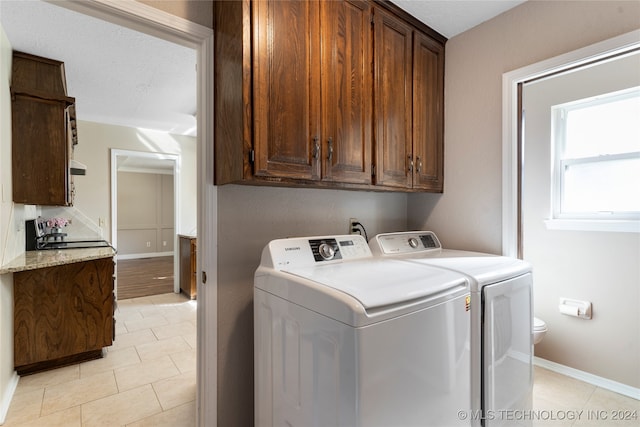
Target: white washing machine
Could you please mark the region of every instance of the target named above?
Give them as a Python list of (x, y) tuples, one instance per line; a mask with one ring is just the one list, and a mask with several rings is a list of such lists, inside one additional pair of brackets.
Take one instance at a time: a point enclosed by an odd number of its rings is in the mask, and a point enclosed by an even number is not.
[(422, 266), (408, 261), (374, 258), (365, 239), (358, 235), (293, 238), (272, 241), (264, 248), (260, 265), (254, 275), (255, 426), (438, 426), (471, 425), (458, 411), (470, 411), (470, 335), (469, 282), (462, 274), (444, 269)]
[(417, 231), (380, 234), (371, 239), (370, 246), (374, 255), (386, 259), (406, 259), (422, 265), (444, 268), (465, 274), (469, 278), (471, 286), (471, 356), (472, 412), (470, 416), (475, 425), (491, 426), (506, 425), (532, 425), (526, 414), (532, 407), (533, 370), (532, 365), (533, 350), (532, 333), (533, 312), (532, 307), (532, 277), (530, 264), (518, 259), (481, 253), (443, 249), (436, 235), (429, 231)]

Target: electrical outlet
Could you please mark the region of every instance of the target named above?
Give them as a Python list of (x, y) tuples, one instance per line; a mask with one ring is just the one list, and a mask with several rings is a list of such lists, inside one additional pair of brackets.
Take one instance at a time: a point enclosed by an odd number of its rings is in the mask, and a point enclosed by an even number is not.
[(167, 241), (163, 241), (162, 244), (162, 246), (167, 246)]
[(357, 218), (349, 218), (348, 227), (348, 234), (359, 234), (357, 231), (356, 225), (355, 224), (359, 222)]
[(151, 242), (149, 241), (146, 242), (146, 247), (150, 247), (151, 246)]

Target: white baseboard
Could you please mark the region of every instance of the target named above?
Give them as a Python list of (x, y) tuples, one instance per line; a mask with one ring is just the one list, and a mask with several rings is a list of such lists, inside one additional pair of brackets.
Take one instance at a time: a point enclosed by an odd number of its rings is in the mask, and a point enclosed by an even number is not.
[(537, 357), (533, 358), (534, 365), (542, 367), (550, 370), (588, 383), (632, 398), (640, 401), (640, 388), (636, 388), (631, 386), (598, 376), (563, 365)]
[(15, 370), (13, 374), (8, 383), (7, 386), (2, 395), (2, 399), (0, 402), (0, 425), (3, 425), (5, 423), (10, 404), (18, 384), (19, 378)]
[(128, 254), (124, 255), (120, 254), (117, 255), (117, 259), (123, 260), (134, 259), (148, 258), (159, 257), (174, 256), (174, 252), (173, 251), (171, 252), (158, 252), (148, 253), (132, 254)]

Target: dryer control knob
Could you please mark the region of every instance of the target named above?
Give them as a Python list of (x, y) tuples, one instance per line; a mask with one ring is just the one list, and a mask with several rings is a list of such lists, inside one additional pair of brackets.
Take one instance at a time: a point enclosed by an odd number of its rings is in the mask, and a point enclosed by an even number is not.
[(415, 248), (417, 248), (419, 244), (419, 240), (414, 237), (412, 237), (408, 239), (408, 244), (409, 242), (410, 247)]
[(324, 243), (319, 246), (319, 253), (323, 259), (328, 260), (334, 259), (333, 258), (335, 254), (335, 251), (331, 245), (329, 244)]

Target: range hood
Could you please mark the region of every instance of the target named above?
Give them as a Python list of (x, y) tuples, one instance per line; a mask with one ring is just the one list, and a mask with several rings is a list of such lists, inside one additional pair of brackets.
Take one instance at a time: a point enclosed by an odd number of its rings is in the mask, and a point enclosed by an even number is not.
[(87, 166), (73, 159), (71, 159), (69, 164), (70, 174), (73, 175), (86, 175), (86, 172)]

